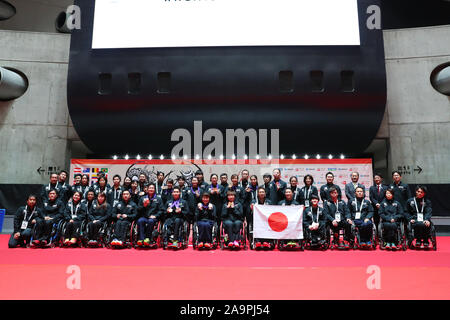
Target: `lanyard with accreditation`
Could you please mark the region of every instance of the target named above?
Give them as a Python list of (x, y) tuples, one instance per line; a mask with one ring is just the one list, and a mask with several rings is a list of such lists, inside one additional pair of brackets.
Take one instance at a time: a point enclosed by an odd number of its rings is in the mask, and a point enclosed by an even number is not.
[(417, 202), (415, 197), (414, 200), (414, 201), (417, 214), (417, 220), (418, 222), (422, 222), (424, 221), (424, 217), (423, 213), (425, 205), (423, 199), (422, 202), (422, 206), (421, 211), (420, 213), (418, 207)]
[(28, 206), (25, 206), (24, 213), (24, 218), (22, 222), (21, 229), (22, 230), (23, 230), (27, 229), (29, 222), (34, 215), (35, 215), (36, 211), (36, 205), (33, 209), (33, 210), (29, 216), (27, 220), (27, 217), (26, 219)]

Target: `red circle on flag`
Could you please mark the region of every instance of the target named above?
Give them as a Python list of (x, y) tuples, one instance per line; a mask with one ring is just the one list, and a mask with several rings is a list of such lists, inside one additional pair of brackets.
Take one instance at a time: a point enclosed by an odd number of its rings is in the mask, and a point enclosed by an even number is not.
[(273, 231), (280, 232), (286, 229), (288, 225), (288, 219), (286, 215), (280, 212), (277, 212), (273, 213), (269, 216), (268, 221), (270, 227)]

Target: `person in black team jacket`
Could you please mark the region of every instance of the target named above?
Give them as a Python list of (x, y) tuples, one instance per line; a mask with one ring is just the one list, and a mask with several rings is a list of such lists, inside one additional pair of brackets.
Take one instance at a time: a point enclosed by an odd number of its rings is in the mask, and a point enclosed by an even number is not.
[(249, 171), (247, 169), (243, 169), (241, 173), (242, 174), (241, 181), (239, 183), (240, 186), (245, 190), (247, 187), (249, 183), (248, 178), (249, 180)]
[(114, 230), (113, 239), (110, 244), (114, 247), (122, 247), (126, 244), (127, 234), (130, 228), (131, 223), (136, 219), (137, 215), (137, 205), (131, 200), (131, 196), (130, 191), (124, 190), (122, 193), (122, 200), (112, 209), (111, 220), (115, 223)]
[(323, 208), (319, 207), (319, 197), (316, 195), (311, 195), (311, 206), (305, 209), (303, 216), (303, 222), (304, 230), (310, 239), (313, 246), (325, 244), (326, 238), (325, 231), (326, 233), (326, 224), (327, 218)]
[(155, 185), (156, 189), (156, 193), (159, 195), (161, 195), (163, 191), (165, 185), (164, 184), (165, 176), (164, 172), (158, 171), (157, 172), (157, 181)]
[(216, 206), (210, 202), (210, 193), (206, 192), (202, 194), (202, 199), (201, 203), (198, 203), (195, 213), (195, 221), (197, 222), (198, 230), (198, 248), (200, 249), (204, 247), (208, 249), (212, 247), (212, 241), (213, 243), (212, 234), (212, 229), (217, 219), (216, 214)]
[(72, 197), (68, 202), (64, 212), (64, 219), (66, 222), (66, 229), (64, 235), (64, 245), (68, 246), (76, 244), (80, 235), (79, 231), (81, 227), (82, 222), (86, 219), (86, 208), (85, 204), (80, 201), (82, 196), (80, 192), (75, 192)]
[[(172, 195), (174, 182), (173, 179), (168, 179), (166, 182), (166, 186), (163, 187), (163, 190), (161, 194), (161, 197), (164, 205), (169, 201), (172, 199)], [(180, 195), (181, 198), (181, 193)], [(181, 192), (181, 188), (180, 191)]]
[(98, 196), (96, 200), (94, 200), (91, 208), (88, 212), (88, 224), (87, 228), (88, 232), (88, 245), (93, 246), (100, 245), (99, 232), (104, 223), (108, 221), (111, 217), (112, 210), (112, 206), (107, 202), (106, 198), (106, 194), (102, 192)]
[(50, 190), (48, 196), (48, 200), (43, 203), (42, 214), (42, 219), (38, 219), (36, 225), (35, 234), (35, 238), (32, 243), (36, 246), (40, 245), (45, 246), (48, 242), (51, 235), (53, 224), (57, 224), (62, 219), (63, 219), (65, 207), (61, 200), (59, 200), (57, 195), (56, 190)]
[(273, 204), (277, 204), (284, 199), (285, 191), (287, 187), (287, 183), (285, 181), (281, 180), (281, 173), (280, 169), (274, 169), (273, 172), (273, 177), (274, 179), (270, 184), (269, 194), (270, 200)]
[[(432, 204), (430, 200), (426, 198), (427, 187), (418, 185), (415, 190), (415, 197), (408, 199), (407, 204), (407, 211), (406, 213), (408, 222), (411, 223), (411, 227), (414, 232), (414, 236), (416, 239), (415, 247), (425, 248), (429, 247), (428, 237), (430, 233), (431, 222), (432, 212)], [(411, 233), (409, 234), (409, 242), (413, 241)]]
[(69, 184), (66, 184), (67, 177), (68, 175), (67, 171), (63, 170), (59, 172), (58, 179), (57, 188), (59, 189), (59, 193), (58, 197), (64, 202), (62, 203), (66, 203), (72, 195), (70, 189), (71, 189)]
[(301, 202), (301, 196), (300, 192), (301, 188), (298, 185), (298, 180), (296, 176), (291, 176), (289, 180), (289, 188), (292, 190), (293, 194), (293, 199), (299, 203)]
[(381, 174), (377, 173), (374, 176), (374, 185), (372, 185), (369, 189), (369, 198), (372, 203), (374, 210), (374, 222), (377, 228), (380, 220), (379, 211), (381, 204), (385, 198), (385, 194), (388, 187), (381, 182), (383, 182), (383, 178)]
[[(250, 205), (251, 213), (251, 218), (250, 223), (253, 224), (253, 212), (254, 206), (255, 204), (262, 205), (272, 205), (271, 201), (266, 197), (266, 192), (264, 187), (260, 186), (257, 190), (257, 198), (252, 200), (251, 207)], [(254, 238), (255, 245), (255, 249), (274, 249), (275, 247), (275, 241), (271, 239), (258, 239)]]
[(169, 243), (171, 247), (176, 248), (181, 248), (182, 242), (182, 230), (183, 224), (187, 217), (189, 211), (189, 207), (186, 201), (181, 198), (181, 192), (179, 187), (174, 187), (173, 190), (171, 199), (166, 203), (165, 208), (165, 220), (164, 224), (166, 225), (168, 232), (169, 239), (164, 239)]
[[(389, 189), (393, 190), (395, 200), (401, 203), (404, 209), (404, 213), (406, 214), (407, 211), (407, 201), (412, 197), (411, 193), (409, 189), (409, 186), (401, 181), (402, 177), (401, 174), (397, 171), (393, 171), (392, 175), (393, 181), (394, 182), (389, 185)], [(408, 217), (405, 214), (405, 219)]]
[(256, 175), (252, 175), (250, 178), (250, 182), (245, 189), (244, 196), (243, 207), (244, 217), (246, 218), (247, 224), (247, 235), (249, 235), (250, 227), (250, 223), (254, 222), (253, 221), (253, 216), (251, 206), (252, 201), (256, 199), (257, 197), (258, 182), (257, 177)]
[[(218, 183), (218, 175), (213, 173), (210, 177), (211, 184), (203, 191), (210, 193), (210, 199), (209, 201), (215, 206), (216, 212), (216, 219), (220, 216), (224, 200), (223, 196), (224, 194), (223, 186)], [(218, 224), (220, 223), (218, 219)]]
[(379, 213), (382, 224), (383, 232), (383, 240), (385, 243), (384, 245), (386, 249), (391, 249), (395, 250), (399, 244), (397, 240), (396, 234), (400, 223), (404, 215), (403, 212), (403, 206), (399, 202), (394, 200), (394, 195), (392, 190), (385, 190), (385, 198), (380, 204), (379, 209)]
[(86, 216), (88, 216), (89, 215), (93, 205), (94, 201), (96, 198), (95, 194), (93, 190), (89, 190), (87, 193), (85, 198), (80, 201), (86, 206)]
[(300, 199), (299, 203), (305, 206), (305, 208), (309, 207), (310, 205), (311, 196), (314, 195), (318, 196), (319, 194), (317, 187), (313, 186), (314, 180), (313, 176), (309, 175), (305, 175), (304, 180), (303, 178), (304, 186), (301, 188), (300, 193)]
[(195, 174), (196, 178), (197, 177), (200, 188), (202, 188), (202, 190), (206, 190), (207, 186), (208, 188), (208, 184), (205, 180), (204, 182), (204, 176), (202, 171), (201, 170), (197, 170)]
[(320, 197), (323, 202), (325, 202), (325, 200), (330, 200), (331, 198), (329, 192), (329, 188), (333, 187), (337, 190), (338, 194), (338, 199), (341, 200), (342, 198), (342, 193), (340, 188), (338, 185), (334, 184), (334, 175), (332, 172), (328, 172), (325, 177), (326, 177), (327, 184), (321, 186), (320, 191)]
[(109, 203), (112, 208), (114, 207), (120, 202), (123, 189), (121, 185), (120, 184), (121, 180), (121, 176), (117, 174), (113, 176), (113, 184), (111, 188), (109, 189), (107, 195), (106, 193), (107, 198), (107, 202)]
[(245, 195), (245, 190), (240, 186), (238, 181), (239, 179), (238, 175), (237, 174), (233, 174), (231, 177), (231, 181), (232, 183), (228, 188), (226, 191), (225, 195), (224, 200), (226, 203), (228, 191), (232, 191), (235, 192), (235, 201), (239, 202), (242, 205), (244, 201)]
[[(83, 174), (81, 180), (81, 185), (82, 189), (81, 192), (83, 196), (83, 198), (85, 198), (87, 193), (90, 189), (89, 182), (89, 175), (87, 174)], [(71, 195), (72, 196), (75, 191), (79, 191), (78, 190), (74, 190)]]
[(270, 199), (270, 183), (272, 179), (272, 175), (269, 173), (265, 173), (263, 176), (263, 181), (264, 183), (260, 186), (263, 187), (264, 187), (266, 194), (266, 198)]
[[(130, 191), (131, 190), (131, 186), (132, 180), (130, 177), (126, 176), (124, 179), (122, 186), (122, 190), (126, 190)], [(122, 197), (121, 198), (122, 200)]]
[[(285, 188), (285, 193), (284, 197), (285, 199), (280, 201), (277, 205), (284, 206), (290, 206), (301, 205), (293, 198), (293, 194), (292, 189), (288, 188)], [(300, 248), (299, 239), (289, 239), (287, 240), (281, 240), (279, 241), (279, 245), (284, 247), (285, 246), (288, 248)]]
[(75, 174), (74, 179), (74, 184), (70, 186), (68, 192), (68, 196), (69, 198), (72, 197), (73, 193), (78, 191), (79, 192), (84, 196), (82, 183), (82, 175), (80, 174)]
[(363, 247), (368, 246), (372, 246), (371, 237), (372, 239), (373, 225), (372, 221), (373, 215), (373, 207), (371, 201), (365, 198), (365, 194), (363, 189), (357, 186), (355, 193), (356, 197), (353, 201), (348, 203), (348, 205), (351, 215), (351, 219), (347, 220), (350, 224), (354, 224), (358, 227), (360, 234), (360, 245)]
[(189, 189), (187, 193), (187, 202), (189, 206), (189, 216), (190, 214), (189, 220), (193, 220), (197, 204), (201, 202), (203, 192), (204, 192), (200, 187), (198, 183), (198, 179), (194, 176), (191, 181), (191, 187), (189, 187)]
[(137, 246), (150, 246), (154, 244), (154, 240), (152, 236), (153, 231), (156, 225), (161, 218), (164, 211), (164, 206), (162, 200), (160, 196), (156, 194), (156, 186), (154, 183), (150, 183), (148, 187), (147, 194), (146, 196), (141, 197), (138, 207), (138, 211), (139, 219), (137, 220), (138, 226), (138, 235)]
[(101, 176), (98, 180), (97, 184), (94, 184), (91, 188), (94, 192), (96, 197), (102, 192), (106, 194), (108, 194), (111, 187), (108, 185), (107, 178), (106, 176)]
[[(226, 190), (229, 185), (228, 182), (228, 177), (227, 173), (222, 173), (220, 176), (220, 183), (224, 191), (225, 190)], [(225, 195), (224, 193), (224, 197), (225, 199)]]
[(24, 247), (29, 243), (32, 233), (32, 228), (39, 218), (42, 218), (42, 214), (41, 210), (37, 206), (37, 197), (34, 195), (29, 195), (28, 197), (26, 206), (20, 207), (16, 212), (14, 218), (14, 231), (9, 240), (8, 246), (9, 248)]
[[(338, 194), (337, 190), (332, 186), (329, 191), (331, 199), (324, 202), (323, 209), (324, 214), (326, 217), (334, 235), (334, 240), (335, 244), (342, 248), (349, 248), (350, 239), (351, 233), (351, 225), (346, 221), (351, 218), (350, 212), (346, 204), (343, 200), (338, 200)], [(341, 241), (339, 234), (340, 230), (344, 230), (344, 241)]]
[(244, 220), (242, 204), (236, 200), (236, 192), (231, 190), (227, 192), (227, 199), (223, 206), (222, 211), (222, 215), (223, 227), (225, 231), (226, 236), (224, 240), (225, 244), (230, 248), (239, 248), (242, 240), (240, 234), (240, 230), (242, 229)]
[(48, 194), (50, 190), (56, 190), (57, 194), (58, 192), (58, 197), (60, 194), (60, 190), (58, 187), (58, 175), (55, 173), (54, 173), (50, 175), (50, 180), (48, 185), (46, 184), (42, 185), (40, 195), (42, 203), (43, 203), (48, 200)]

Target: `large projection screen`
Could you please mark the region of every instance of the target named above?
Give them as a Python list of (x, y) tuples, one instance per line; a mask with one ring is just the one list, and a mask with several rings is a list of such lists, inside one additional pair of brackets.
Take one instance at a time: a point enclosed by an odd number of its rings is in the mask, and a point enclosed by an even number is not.
[(267, 46), (360, 46), (360, 38), (357, 0), (96, 0), (94, 21), (92, 49), (134, 48), (189, 47)]

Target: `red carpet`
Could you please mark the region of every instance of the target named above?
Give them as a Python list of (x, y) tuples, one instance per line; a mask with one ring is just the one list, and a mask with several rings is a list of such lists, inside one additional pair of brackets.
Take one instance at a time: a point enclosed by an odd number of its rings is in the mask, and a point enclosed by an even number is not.
[[(8, 235), (0, 235), (0, 299), (161, 299), (165, 300), (198, 299), (257, 299), (293, 300), (304, 299), (450, 299), (450, 237), (438, 237), (438, 251), (411, 251), (402, 252), (372, 251), (348, 251), (263, 252), (245, 251), (233, 252), (220, 250), (198, 252), (190, 248), (183, 251), (165, 251), (161, 249), (146, 251), (131, 249), (118, 250), (77, 248), (73, 249), (7, 249)], [(67, 268), (72, 265), (79, 266), (79, 289), (68, 288), (75, 277)], [(375, 273), (369, 266), (377, 266), (379, 271)]]

